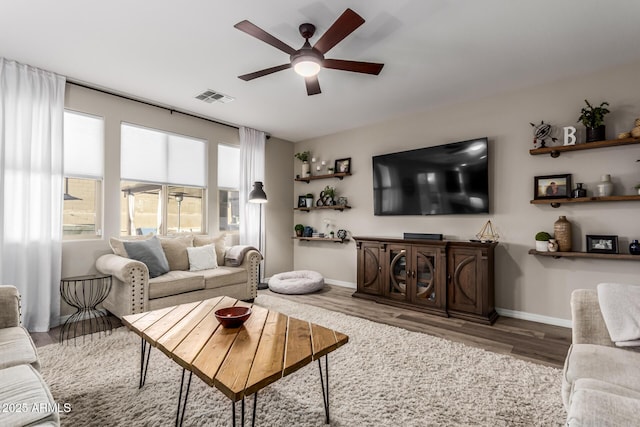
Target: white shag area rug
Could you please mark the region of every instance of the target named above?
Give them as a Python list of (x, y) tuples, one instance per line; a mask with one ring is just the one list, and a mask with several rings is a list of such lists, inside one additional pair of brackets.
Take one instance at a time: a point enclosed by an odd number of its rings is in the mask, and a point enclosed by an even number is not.
[[(329, 355), (330, 409), (331, 426), (547, 426), (564, 424), (566, 415), (560, 397), (562, 371), (454, 342), (262, 294), (256, 300), (256, 304), (331, 328), (347, 334), (350, 342)], [(59, 405), (70, 404), (71, 412), (61, 414), (62, 426), (169, 426), (174, 424), (182, 369), (156, 349), (152, 350), (146, 385), (138, 390), (140, 338), (123, 327), (107, 336), (75, 346), (52, 344), (39, 349), (43, 375)], [(324, 426), (324, 410), (317, 361), (259, 391), (256, 426)], [(194, 375), (184, 422), (184, 426), (231, 426), (231, 402), (218, 391), (206, 385)], [(253, 395), (247, 401), (247, 415), (250, 421)]]

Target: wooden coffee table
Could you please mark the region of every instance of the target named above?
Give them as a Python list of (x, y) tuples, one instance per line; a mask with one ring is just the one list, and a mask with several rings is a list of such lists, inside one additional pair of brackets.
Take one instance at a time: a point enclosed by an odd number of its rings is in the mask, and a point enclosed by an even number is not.
[[(183, 368), (176, 417), (176, 425), (182, 425), (192, 377), (194, 373), (207, 384), (218, 389), (232, 401), (232, 411), (233, 425), (236, 425), (236, 401), (242, 401), (241, 422), (244, 426), (245, 412), (245, 397), (254, 394), (252, 426), (255, 422), (257, 398), (258, 391), (266, 386), (314, 361), (318, 360), (325, 412), (325, 422), (329, 424), (328, 354), (348, 342), (348, 336), (336, 331), (274, 311), (227, 297), (219, 297), (198, 302), (190, 303), (123, 317), (123, 323), (141, 337), (140, 377), (139, 388), (144, 385), (148, 366), (151, 346), (156, 347)], [(240, 328), (223, 328), (215, 317), (214, 312), (218, 309), (236, 305), (253, 307), (251, 316)], [(189, 371), (189, 378), (185, 389), (185, 371)], [(325, 359), (324, 376), (321, 359), (324, 355)]]

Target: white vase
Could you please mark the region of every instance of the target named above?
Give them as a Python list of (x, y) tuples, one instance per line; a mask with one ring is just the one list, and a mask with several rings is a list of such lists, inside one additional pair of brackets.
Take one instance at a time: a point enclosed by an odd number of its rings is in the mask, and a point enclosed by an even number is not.
[(306, 177), (310, 176), (310, 166), (308, 162), (303, 162), (302, 165), (302, 172), (301, 177)]
[(548, 241), (537, 241), (536, 239), (536, 251), (541, 252), (548, 252)]
[(306, 198), (306, 207), (309, 208), (313, 207), (313, 198)]
[(611, 181), (610, 174), (606, 174), (601, 176), (601, 181), (597, 186), (598, 192), (598, 196), (602, 197), (611, 196), (613, 193), (613, 184)]

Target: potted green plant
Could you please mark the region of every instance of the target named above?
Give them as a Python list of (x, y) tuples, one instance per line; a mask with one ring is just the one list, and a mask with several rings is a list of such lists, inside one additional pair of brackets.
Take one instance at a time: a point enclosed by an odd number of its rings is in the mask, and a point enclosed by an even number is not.
[(330, 201), (329, 201), (331, 205), (335, 204), (335, 196), (336, 192), (335, 191), (335, 187), (333, 187), (328, 185), (324, 188), (323, 192), (324, 196), (328, 196), (330, 199)]
[(309, 163), (310, 151), (304, 151), (302, 152), (298, 152), (293, 156), (302, 162), (302, 172), (301, 177), (305, 177), (310, 176), (310, 168)]
[(640, 196), (640, 182), (638, 185), (637, 183), (634, 187)]
[(313, 197), (314, 197), (312, 193), (307, 193), (305, 197), (306, 199), (306, 204), (307, 208), (309, 208), (313, 207)]
[(297, 237), (302, 237), (303, 232), (304, 228), (305, 227), (301, 224), (297, 224), (294, 226), (294, 230)]
[(547, 252), (548, 250), (548, 242), (552, 237), (549, 233), (543, 231), (539, 232), (535, 235), (536, 245), (536, 251), (541, 252)]
[(604, 140), (605, 138), (605, 131), (604, 116), (611, 111), (607, 108), (610, 104), (607, 102), (603, 102), (597, 107), (592, 106), (585, 98), (585, 102), (587, 106), (582, 108), (580, 117), (577, 122), (581, 122), (586, 128), (586, 141), (589, 142)]

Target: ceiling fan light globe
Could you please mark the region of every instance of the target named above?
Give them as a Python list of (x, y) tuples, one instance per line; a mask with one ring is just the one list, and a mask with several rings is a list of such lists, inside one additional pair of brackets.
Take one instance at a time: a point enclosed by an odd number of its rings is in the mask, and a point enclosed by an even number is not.
[(310, 77), (314, 76), (318, 74), (321, 68), (319, 61), (315, 58), (311, 57), (305, 57), (301, 58), (293, 64), (295, 72), (300, 75), (304, 77)]

